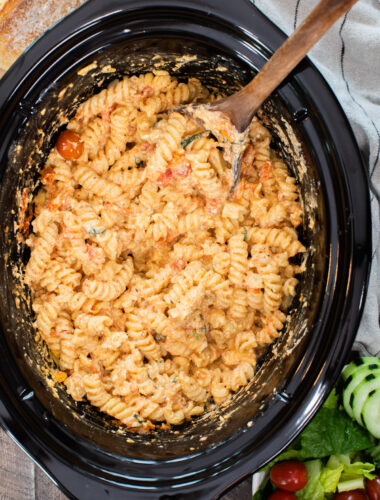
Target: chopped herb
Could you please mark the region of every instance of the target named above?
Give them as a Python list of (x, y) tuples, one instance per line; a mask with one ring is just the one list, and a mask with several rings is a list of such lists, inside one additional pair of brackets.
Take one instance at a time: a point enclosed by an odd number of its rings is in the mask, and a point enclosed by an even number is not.
[(202, 331), (205, 335), (207, 331), (207, 329), (206, 324), (205, 326), (204, 324), (201, 328)]
[(196, 330), (194, 329), (192, 333), (193, 333), (194, 337), (198, 340), (200, 340), (200, 339), (198, 335)]
[(106, 231), (106, 229), (101, 230), (91, 227), (88, 231), (89, 234), (96, 237), (97, 236), (105, 233)]
[(136, 413), (134, 413), (133, 416), (141, 425), (142, 423), (143, 425), (144, 421), (140, 419), (138, 414)]
[[(199, 132), (182, 140), (181, 145), (181, 146), (183, 149), (187, 147), (190, 143), (202, 136), (205, 133), (203, 132)], [(209, 132), (207, 131), (206, 131), (207, 133)]]
[(204, 321), (204, 317), (201, 313), (200, 316), (200, 317), (202, 321)]
[(248, 237), (247, 228), (245, 227), (243, 227), (244, 237), (244, 241), (247, 241)]
[(153, 125), (154, 128), (158, 123), (158, 122), (162, 120), (162, 117), (158, 117), (156, 121)]
[(136, 167), (139, 168), (143, 167), (145, 166), (145, 162), (142, 160), (136, 160), (135, 163), (136, 163)]

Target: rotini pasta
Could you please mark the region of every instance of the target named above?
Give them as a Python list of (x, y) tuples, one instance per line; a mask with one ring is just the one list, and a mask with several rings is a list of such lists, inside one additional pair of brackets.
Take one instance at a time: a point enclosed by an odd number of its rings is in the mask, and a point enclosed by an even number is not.
[(67, 128), (82, 144), (75, 159), (62, 156), (58, 146), (51, 151), (42, 174), (42, 186), (35, 198), (35, 218), (32, 224), (33, 234), (26, 240), (32, 251), (25, 272), (25, 283), (31, 288), (37, 327), (60, 370), (64, 371), (67, 392), (78, 402), (84, 399), (129, 428), (150, 429), (158, 422), (176, 425), (205, 411), (211, 403), (221, 404), (254, 377), (257, 356), (280, 335), (286, 321), (286, 310), (297, 291), (299, 268), (292, 258), (306, 250), (298, 238), (296, 228), (302, 220), (297, 184), (284, 163), (270, 147), (270, 132), (255, 117), (249, 132), (250, 141), (243, 156), (242, 178), (233, 195), (229, 195), (232, 178), (230, 166), (225, 159), (223, 143), (192, 119), (169, 109), (184, 103), (216, 99), (195, 77), (180, 83), (163, 70), (112, 82), (108, 87), (81, 104)]

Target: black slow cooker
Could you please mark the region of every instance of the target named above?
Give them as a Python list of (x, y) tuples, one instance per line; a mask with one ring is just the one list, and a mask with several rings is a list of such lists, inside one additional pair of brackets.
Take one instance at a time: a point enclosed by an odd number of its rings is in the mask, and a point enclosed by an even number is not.
[(267, 463), (296, 436), (316, 412), (336, 380), (352, 346), (365, 300), (371, 250), (369, 195), (366, 175), (352, 131), (333, 93), (311, 63), (305, 59), (265, 104), (260, 117), (273, 133), (273, 145), (287, 161), (299, 182), (305, 217), (299, 236), (308, 249), (305, 272), (300, 277), (299, 293), (290, 310), (284, 333), (260, 362), (257, 373), (247, 388), (240, 390), (228, 405), (176, 428), (140, 435), (128, 433), (90, 405), (74, 402), (49, 374), (52, 363), (45, 348), (36, 342), (29, 294), (19, 278), (29, 255), (17, 226), (26, 187), (32, 192), (38, 187), (39, 171), (66, 118), (73, 115), (78, 104), (109, 84), (114, 78), (164, 68), (182, 80), (195, 75), (207, 85), (229, 93), (248, 81), (286, 37), (247, 0), (92, 0), (50, 30), (19, 58), (0, 82), (0, 211), (0, 271), (1, 315), (0, 423), (71, 499), (152, 499), (215, 498), (237, 481)]

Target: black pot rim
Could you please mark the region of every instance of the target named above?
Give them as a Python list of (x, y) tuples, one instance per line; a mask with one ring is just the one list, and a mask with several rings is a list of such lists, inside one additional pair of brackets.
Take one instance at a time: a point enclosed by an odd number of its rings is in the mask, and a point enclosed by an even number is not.
[[(318, 364), (313, 385), (306, 385), (301, 395), (299, 387), (304, 378), (288, 383), (286, 390), (275, 404), (287, 406), (286, 398), (296, 394), (302, 401), (281, 429), (273, 429), (273, 444), (270, 450), (262, 444), (253, 448), (243, 442), (249, 443), (250, 428), (235, 440), (197, 456), (186, 456), (183, 460), (160, 462), (159, 467), (164, 477), (178, 475), (177, 488), (163, 480), (160, 484), (151, 479), (151, 485), (141, 486), (134, 477), (121, 479), (107, 472), (98, 480), (96, 468), (79, 453), (75, 463), (70, 463), (70, 454), (60, 454), (50, 436), (42, 434), (40, 429), (31, 427), (28, 433), (25, 429), (30, 422), (24, 405), (27, 394), (15, 395), (0, 372), (0, 423), (20, 445), (57, 483), (70, 498), (105, 498), (107, 489), (112, 498), (125, 498), (129, 492), (132, 498), (157, 498), (165, 493), (180, 494), (177, 498), (185, 498), (196, 493), (206, 498), (217, 495), (233, 483), (268, 461), (288, 444), (310, 420), (324, 400), (335, 382), (350, 351), (362, 313), (368, 280), (371, 255), (371, 232), (368, 183), (365, 170), (351, 129), (338, 102), (329, 87), (312, 64), (305, 59), (291, 76), (313, 103), (318, 102), (318, 113), (323, 119), (323, 126), (332, 144), (335, 161), (342, 166), (342, 178), (351, 211), (352, 230), (349, 243), (351, 251), (346, 285), (336, 320), (340, 333), (331, 343), (323, 363)], [(106, 8), (101, 0), (92, 0), (41, 37), (15, 64), (0, 81), (0, 110), (5, 110), (12, 101), (23, 100), (22, 86), (42, 60), (52, 54), (72, 37), (101, 22), (100, 16), (115, 16), (123, 12), (159, 8), (165, 11), (195, 10), (206, 16), (212, 15), (224, 20), (230, 27), (234, 25), (237, 38), (246, 30), (254, 35), (268, 53), (278, 47), (286, 37), (246, 0), (235, 1), (231, 6), (229, 1), (209, 0), (201, 3), (196, 1), (154, 0), (128, 1), (110, 0)], [(309, 349), (300, 363), (304, 369), (314, 361), (315, 356)], [(210, 456), (217, 466), (204, 473), (199, 472), (204, 466), (209, 467)], [(192, 470), (188, 478), (178, 473), (187, 466)], [(82, 490), (69, 486), (73, 483), (86, 483)], [(327, 184), (327, 198), (333, 200), (334, 194)], [(138, 465), (138, 460), (122, 460), (127, 465)], [(156, 461), (141, 460), (141, 464), (155, 466)], [(81, 442), (82, 449), (90, 448), (89, 444)], [(336, 126), (338, 116), (340, 127)]]

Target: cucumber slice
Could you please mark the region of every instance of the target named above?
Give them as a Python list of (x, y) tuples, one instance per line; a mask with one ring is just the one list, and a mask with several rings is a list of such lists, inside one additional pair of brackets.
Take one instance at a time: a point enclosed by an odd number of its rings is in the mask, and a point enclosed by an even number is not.
[(380, 390), (378, 389), (368, 395), (368, 399), (364, 405), (362, 412), (362, 419), (365, 426), (372, 435), (380, 440)]
[(358, 367), (357, 367), (356, 371), (347, 378), (344, 385), (343, 394), (343, 405), (347, 413), (354, 419), (352, 408), (352, 394), (358, 385), (362, 382), (365, 377), (374, 372), (380, 369), (378, 367), (377, 370), (370, 368), (371, 365), (363, 365)]
[(364, 365), (369, 365), (369, 368), (373, 369), (380, 368), (380, 358), (374, 357), (364, 357), (353, 361), (346, 366), (342, 372), (342, 377), (345, 382), (356, 370), (360, 368)]
[(354, 418), (356, 419), (359, 424), (364, 425), (362, 418), (362, 412), (365, 404), (368, 399), (370, 394), (374, 391), (380, 389), (380, 370), (373, 371), (366, 376), (354, 390), (352, 394), (351, 401), (351, 406)]

